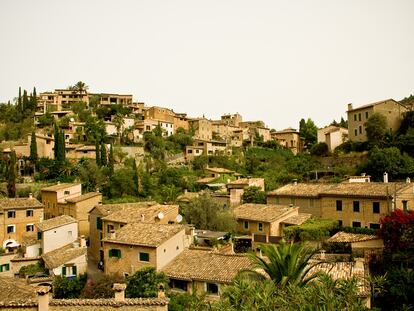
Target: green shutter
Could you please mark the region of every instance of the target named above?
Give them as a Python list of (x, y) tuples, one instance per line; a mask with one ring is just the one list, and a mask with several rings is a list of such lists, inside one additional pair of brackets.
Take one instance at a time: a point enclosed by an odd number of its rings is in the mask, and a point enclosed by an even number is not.
[(66, 276), (66, 268), (64, 265), (62, 268), (62, 276)]
[(78, 267), (74, 266), (72, 268), (72, 274), (76, 276), (77, 274), (77, 268)]
[(40, 240), (42, 239), (42, 232), (38, 232), (37, 235), (37, 239)]
[(113, 256), (112, 253), (112, 249), (110, 249), (109, 252), (109, 257), (111, 258)]
[(102, 221), (101, 217), (97, 217), (96, 221), (96, 225), (98, 230), (102, 230)]
[(121, 250), (117, 250), (118, 252), (117, 257), (120, 258), (121, 258)]

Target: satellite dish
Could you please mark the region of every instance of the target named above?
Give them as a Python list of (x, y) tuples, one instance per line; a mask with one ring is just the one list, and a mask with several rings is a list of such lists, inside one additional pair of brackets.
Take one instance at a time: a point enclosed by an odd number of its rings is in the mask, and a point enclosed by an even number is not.
[(164, 218), (164, 213), (163, 212), (159, 212), (157, 215), (157, 216), (160, 220)]
[(176, 221), (177, 223), (181, 223), (183, 219), (183, 216), (179, 214), (176, 216)]

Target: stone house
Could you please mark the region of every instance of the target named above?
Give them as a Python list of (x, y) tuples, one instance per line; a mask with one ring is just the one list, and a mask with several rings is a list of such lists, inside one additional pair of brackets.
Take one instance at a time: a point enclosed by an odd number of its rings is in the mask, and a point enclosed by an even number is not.
[(414, 196), (413, 185), (409, 183), (388, 183), (366, 182), (361, 183), (346, 182), (326, 184), (318, 183), (313, 184), (307, 183), (297, 183), (289, 184), (268, 193), (267, 203), (272, 204), (292, 204), (299, 207), (301, 212), (309, 213), (316, 217), (338, 220), (339, 224), (344, 226), (363, 227), (379, 229), (379, 219), (397, 208), (406, 210), (413, 209), (414, 203)]
[(300, 137), (300, 133), (295, 129), (291, 128), (288, 128), (280, 131), (275, 131), (271, 132), (271, 138), (281, 145), (283, 147), (292, 151), (293, 154), (295, 155), (303, 151), (303, 142)]
[(335, 149), (337, 147), (348, 140), (348, 129), (336, 126), (331, 125), (317, 130), (317, 142), (320, 143), (326, 143), (330, 152), (333, 152)]
[(194, 139), (204, 140), (207, 141), (211, 141), (212, 139), (212, 130), (213, 132), (212, 126), (212, 122), (209, 120), (203, 117), (203, 118), (190, 119), (188, 120), (189, 124), (189, 128), (193, 130), (194, 132)]
[(264, 178), (242, 178), (230, 182), (226, 184), (226, 188), (227, 188), (229, 194), (230, 206), (235, 206), (239, 205), (243, 203), (242, 201), (243, 195), (245, 191), (248, 187), (258, 187), (261, 191), (265, 191)]
[(348, 115), (348, 122), (349, 140), (361, 142), (367, 141), (366, 129), (365, 122), (375, 113), (383, 114), (387, 120), (387, 128), (394, 134), (399, 128), (405, 112), (407, 111), (407, 108), (398, 102), (392, 99), (385, 100), (354, 108), (352, 104), (348, 104), (347, 117)]
[(28, 198), (10, 198), (0, 199), (0, 237), (1, 247), (5, 249), (13, 249), (21, 245), (25, 235), (36, 233), (37, 231), (36, 225), (43, 220), (43, 205), (36, 199), (30, 195)]

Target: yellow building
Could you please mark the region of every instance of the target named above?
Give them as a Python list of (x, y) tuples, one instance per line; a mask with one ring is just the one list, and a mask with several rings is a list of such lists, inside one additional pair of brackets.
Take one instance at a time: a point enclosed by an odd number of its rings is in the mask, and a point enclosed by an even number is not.
[(292, 128), (288, 128), (283, 130), (271, 132), (271, 138), (281, 145), (283, 147), (291, 150), (293, 154), (297, 154), (303, 151), (303, 143), (297, 130)]
[(386, 117), (387, 121), (387, 129), (394, 133), (399, 129), (401, 122), (403, 118), (403, 114), (407, 111), (407, 108), (391, 98), (386, 100), (377, 102), (355, 108), (354, 109), (352, 104), (348, 104), (348, 109), (347, 113), (348, 117), (348, 124), (349, 138), (351, 141), (355, 141), (362, 142), (367, 141), (366, 128), (365, 124), (369, 117), (376, 113), (381, 114)]
[(406, 210), (413, 209), (414, 201), (413, 185), (408, 183), (345, 182), (347, 183), (329, 184), (317, 184), (295, 183), (287, 185), (268, 193), (268, 204), (292, 204), (300, 207), (301, 212), (309, 213), (317, 217), (338, 220), (340, 225), (355, 227), (364, 227), (378, 229), (380, 218), (386, 215), (396, 208)]
[(116, 105), (121, 105), (128, 106), (133, 104), (133, 96), (128, 94), (128, 95), (115, 94), (105, 93), (101, 93), (97, 94), (89, 94), (89, 97), (94, 96), (98, 96), (99, 98), (99, 105), (104, 106), (118, 104)]
[(12, 198), (0, 199), (0, 247), (5, 248), (15, 248), (22, 244), (24, 235), (36, 233), (37, 229), (35, 225), (43, 220), (43, 205), (36, 199), (30, 196), (27, 198)]
[(191, 239), (186, 235), (184, 226), (173, 224), (155, 224), (138, 222), (124, 225), (122, 228), (112, 232), (102, 240), (103, 244), (104, 258), (104, 266), (105, 274), (114, 275), (129, 275), (144, 267), (151, 266), (160, 270), (190, 245)]
[(58, 208), (58, 203), (65, 203), (67, 199), (78, 197), (82, 194), (81, 191), (81, 183), (58, 183), (58, 184), (41, 189), (42, 202), (45, 207), (45, 219), (47, 219), (58, 216), (63, 215)]
[(194, 131), (194, 139), (196, 139), (210, 141), (212, 140), (212, 132), (213, 130), (211, 121), (203, 117), (204, 118), (191, 119), (187, 122), (189, 122), (189, 128)]
[(192, 249), (188, 249), (183, 252), (161, 270), (170, 280), (170, 284), (172, 291), (179, 293), (196, 293), (202, 295), (206, 294), (206, 298), (214, 300), (219, 298), (224, 286), (231, 284), (237, 275), (242, 270), (254, 268), (248, 256), (237, 254), (222, 254), (208, 250)]

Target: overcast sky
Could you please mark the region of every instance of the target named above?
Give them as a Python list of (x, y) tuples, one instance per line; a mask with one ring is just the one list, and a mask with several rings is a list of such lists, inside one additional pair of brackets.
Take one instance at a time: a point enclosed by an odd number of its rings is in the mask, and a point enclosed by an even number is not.
[(133, 94), (135, 100), (151, 105), (170, 107), (177, 112), (186, 112), (191, 116), (218, 118), (221, 114), (240, 112), (245, 120), (263, 120), (270, 128), (281, 129), (291, 126), (297, 128), (300, 119), (311, 117), (319, 127), (345, 115), (347, 104), (351, 102), (356, 106), (388, 98), (399, 100), (414, 92), (414, 1), (352, 0), (285, 0), (254, 1), (234, 0), (112, 0), (32, 1), (0, 0), (0, 103), (16, 97), (19, 86), (30, 89), (35, 86), (39, 92), (65, 87), (80, 80), (89, 85), (90, 92), (109, 92)]

